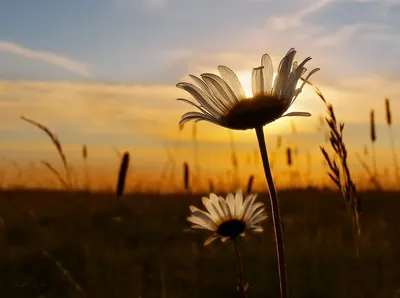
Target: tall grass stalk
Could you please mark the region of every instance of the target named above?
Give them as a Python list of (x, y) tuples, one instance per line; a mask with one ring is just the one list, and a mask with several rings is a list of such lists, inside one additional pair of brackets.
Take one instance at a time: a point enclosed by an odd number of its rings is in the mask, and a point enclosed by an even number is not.
[(370, 136), (372, 151), (372, 163), (375, 177), (376, 175), (377, 177), (377, 166), (376, 161), (375, 146), (376, 138), (375, 121), (374, 112), (373, 108), (370, 112)]
[[(310, 82), (306, 82), (315, 89), (314, 90), (327, 107), (328, 115), (325, 120), (330, 130), (330, 143), (335, 153), (333, 156), (329, 156), (329, 155), (323, 146), (320, 146), (321, 151), (329, 167), (328, 175), (341, 192), (346, 204), (347, 209), (352, 221), (352, 225), (354, 236), (354, 241), (356, 256), (359, 257), (359, 237), (361, 234), (361, 225), (360, 221), (361, 203), (357, 193), (356, 187), (351, 177), (350, 171), (347, 163), (348, 153), (343, 138), (344, 123), (338, 123), (334, 111), (333, 106), (329, 103), (326, 100), (319, 88)], [(335, 160), (336, 156), (337, 157), (339, 158), (341, 166), (341, 171)]]
[(87, 191), (89, 191), (89, 179), (88, 166), (87, 162), (88, 156), (88, 151), (87, 146), (85, 143), (82, 147), (82, 156), (84, 163), (84, 171), (85, 189)]
[(185, 190), (188, 191), (189, 191), (189, 179), (190, 177), (189, 166), (187, 162), (184, 162), (183, 167), (183, 185)]
[(80, 285), (76, 282), (68, 270), (66, 270), (60, 262), (56, 259), (46, 250), (42, 250), (42, 255), (53, 262), (59, 270), (67, 280), (79, 293), (81, 297), (85, 298), (87, 297), (84, 291)]
[(228, 130), (230, 142), (231, 156), (231, 163), (233, 170), (233, 188), (235, 189), (239, 187), (239, 167), (237, 155), (237, 152), (234, 140), (233, 132), (230, 130)]
[(254, 175), (250, 175), (249, 180), (248, 178), (247, 189), (247, 194), (250, 194), (252, 192), (254, 180)]
[(45, 126), (33, 120), (27, 118), (23, 116), (19, 117), (24, 121), (34, 126), (35, 126), (47, 134), (56, 148), (62, 161), (65, 170), (66, 178), (66, 182), (68, 186), (68, 189), (72, 187), (70, 170), (68, 164), (67, 159), (65, 155), (60, 141), (58, 137), (53, 133)]
[(69, 187), (68, 182), (64, 180), (59, 172), (48, 162), (44, 160), (41, 160), (42, 164), (52, 172), (56, 177), (64, 188), (68, 189)]
[(116, 194), (118, 199), (122, 197), (124, 193), (126, 181), (126, 178), (129, 165), (130, 156), (129, 152), (125, 152), (122, 157), (120, 166), (119, 171), (117, 183)]
[(194, 155), (193, 164), (195, 169), (194, 174), (197, 179), (195, 180), (198, 181), (200, 180), (198, 176), (200, 175), (199, 162), (199, 158), (198, 139), (198, 134), (197, 123), (195, 122), (193, 122), (192, 127), (192, 139), (194, 146)]
[(371, 170), (366, 162), (364, 162), (360, 155), (357, 153), (356, 152), (356, 156), (359, 162), (364, 169), (367, 173), (369, 177), (369, 179), (373, 185), (374, 185), (376, 190), (381, 190), (382, 188), (382, 187), (377, 178)]
[(392, 120), (390, 102), (388, 98), (386, 98), (385, 101), (386, 119), (389, 131), (391, 146), (393, 158), (394, 167), (396, 180), (397, 188), (400, 188), (400, 173), (398, 161), (397, 157), (396, 152), (393, 134), (392, 125)]

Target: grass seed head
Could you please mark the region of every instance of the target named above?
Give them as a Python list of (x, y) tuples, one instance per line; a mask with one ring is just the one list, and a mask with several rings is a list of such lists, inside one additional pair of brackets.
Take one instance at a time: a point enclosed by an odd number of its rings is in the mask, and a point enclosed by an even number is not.
[(375, 122), (374, 115), (374, 111), (373, 108), (370, 112), (370, 138), (372, 142), (375, 142), (376, 140)]
[(117, 198), (121, 198), (124, 193), (125, 185), (126, 181), (126, 177), (129, 165), (130, 156), (129, 152), (125, 152), (122, 157), (120, 166), (117, 184), (117, 191), (116, 189)]

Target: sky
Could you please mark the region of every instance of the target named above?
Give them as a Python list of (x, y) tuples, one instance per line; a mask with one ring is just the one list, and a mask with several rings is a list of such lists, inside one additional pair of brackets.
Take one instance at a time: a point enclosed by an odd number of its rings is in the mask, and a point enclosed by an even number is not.
[[(393, 180), (393, 164), (388, 127), (385, 122), (384, 97), (390, 98), (393, 115), (393, 133), (395, 144), (400, 131), (398, 120), (400, 113), (400, 58), (400, 0), (297, 0), (283, 1), (261, 0), (112, 0), (72, 0), (61, 2), (46, 0), (3, 0), (0, 15), (0, 150), (1, 184), (6, 187), (16, 183), (34, 185), (55, 180), (40, 161), (48, 160), (61, 171), (61, 163), (47, 136), (37, 129), (21, 120), (22, 115), (46, 125), (60, 138), (69, 159), (80, 174), (86, 166), (97, 184), (112, 187), (120, 160), (114, 149), (131, 152), (132, 172), (138, 176), (133, 185), (158, 180), (168, 159), (173, 159), (178, 173), (184, 160), (198, 165), (205, 176), (224, 175), (231, 170), (231, 137), (239, 157), (241, 183), (245, 184), (245, 177), (254, 173), (263, 184), (261, 165), (248, 161), (257, 148), (255, 131), (233, 132), (202, 122), (197, 124), (196, 142), (193, 141), (191, 122), (180, 132), (178, 126), (181, 115), (192, 109), (186, 104), (175, 100), (179, 97), (190, 98), (188, 94), (174, 86), (181, 81), (190, 81), (188, 74), (217, 73), (217, 65), (226, 65), (237, 73), (245, 88), (249, 89), (251, 69), (259, 66), (262, 54), (269, 53), (276, 69), (280, 60), (290, 48), (295, 47), (299, 62), (311, 55), (308, 69), (322, 68), (311, 78), (333, 105), (338, 118), (346, 123), (345, 140), (350, 152), (349, 163), (361, 180), (367, 178), (354, 154), (363, 154), (364, 146), (368, 146), (370, 153), (363, 157), (371, 167), (371, 145), (369, 139), (369, 112), (375, 109), (377, 128), (376, 154), (382, 181)], [(324, 142), (324, 132), (319, 129), (320, 118), (326, 114), (325, 107), (310, 87), (306, 87), (290, 110), (312, 112), (312, 117), (281, 119), (266, 127), (267, 145), (274, 151), (277, 135), (283, 135), (283, 147), (298, 147), (297, 169), (305, 172), (307, 156), (312, 156), (313, 182), (320, 178), (325, 169), (319, 149), (320, 145), (330, 146)], [(278, 152), (281, 162), (276, 162), (275, 173), (290, 173), (284, 161), (284, 152)], [(85, 166), (80, 155), (83, 143), (89, 147), (89, 158)]]

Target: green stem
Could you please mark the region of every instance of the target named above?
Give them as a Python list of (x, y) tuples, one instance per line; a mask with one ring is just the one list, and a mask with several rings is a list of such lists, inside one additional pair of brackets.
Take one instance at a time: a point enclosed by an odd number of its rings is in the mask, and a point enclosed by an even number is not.
[(262, 159), (264, 171), (268, 186), (270, 198), (272, 217), (274, 231), (275, 237), (277, 258), (278, 264), (278, 270), (280, 286), (280, 298), (287, 298), (288, 296), (287, 284), (286, 269), (284, 257), (283, 235), (279, 209), (278, 199), (273, 180), (268, 158), (267, 150), (265, 142), (264, 137), (263, 127), (257, 127), (256, 130), (257, 138), (259, 145), (260, 152)]
[(239, 252), (237, 245), (236, 238), (232, 238), (232, 242), (234, 247), (235, 252), (237, 261), (238, 277), (239, 282), (238, 289), (240, 293), (241, 297), (246, 298), (246, 291), (243, 278), (243, 268)]

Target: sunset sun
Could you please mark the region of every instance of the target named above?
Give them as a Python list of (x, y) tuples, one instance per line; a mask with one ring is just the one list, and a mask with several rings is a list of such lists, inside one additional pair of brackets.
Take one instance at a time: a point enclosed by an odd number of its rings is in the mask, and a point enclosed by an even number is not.
[[(252, 72), (250, 71), (240, 71), (237, 73), (238, 79), (239, 79), (241, 83), (247, 98), (251, 98), (252, 96)], [(275, 71), (273, 74), (273, 82), (275, 79), (277, 74)]]

